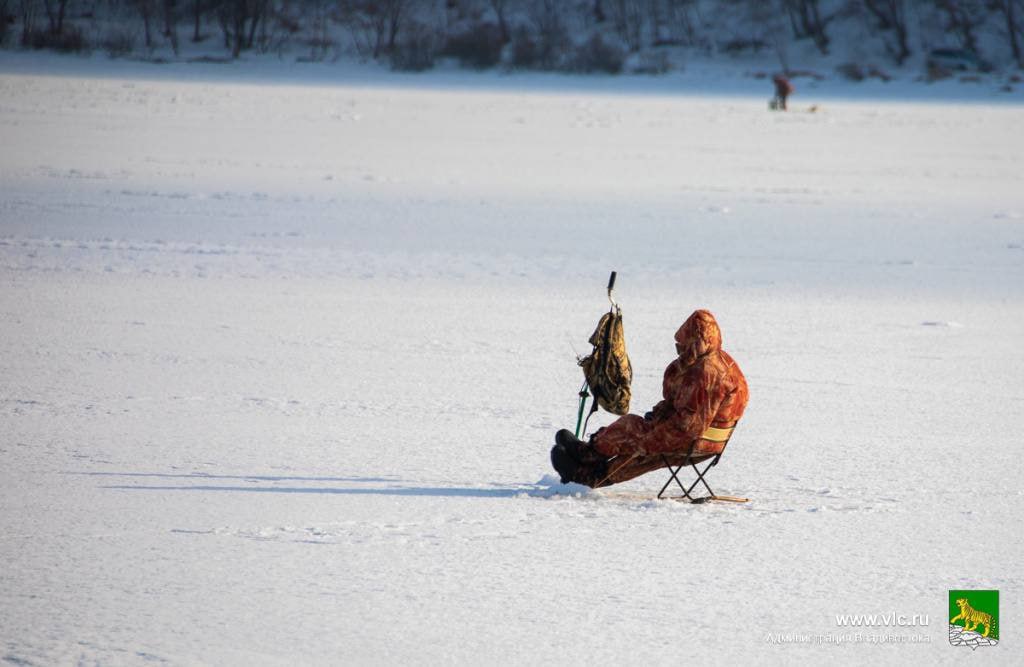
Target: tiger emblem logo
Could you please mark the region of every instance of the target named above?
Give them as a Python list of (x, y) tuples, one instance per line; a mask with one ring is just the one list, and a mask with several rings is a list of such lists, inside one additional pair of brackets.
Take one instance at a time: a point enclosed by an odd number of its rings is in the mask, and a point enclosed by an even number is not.
[(949, 623), (949, 643), (955, 647), (970, 648), (972, 651), (983, 647), (996, 647), (1000, 641), (999, 614), (999, 590), (950, 590), (948, 595)]
[(971, 607), (966, 598), (960, 598), (955, 601), (960, 609), (960, 613), (950, 620), (950, 624), (955, 624), (959, 620), (963, 620), (964, 627), (965, 631), (971, 632), (975, 632), (979, 624), (984, 626), (983, 637), (988, 637), (992, 626), (992, 618), (991, 614), (977, 610)]

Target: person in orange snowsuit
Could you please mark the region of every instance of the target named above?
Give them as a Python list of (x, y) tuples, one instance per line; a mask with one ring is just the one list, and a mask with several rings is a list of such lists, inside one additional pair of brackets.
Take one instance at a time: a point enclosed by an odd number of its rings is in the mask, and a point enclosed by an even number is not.
[(726, 443), (705, 439), (706, 431), (711, 427), (725, 429), (733, 427), (742, 415), (747, 404), (749, 393), (745, 377), (732, 357), (721, 348), (721, 332), (713, 315), (708, 310), (696, 310), (675, 333), (677, 357), (665, 370), (663, 380), (663, 400), (644, 416), (628, 414), (599, 430), (586, 442), (578, 440), (570, 431), (563, 429), (556, 434), (556, 443), (551, 452), (552, 463), (564, 483), (571, 481), (595, 487), (620, 483), (656, 469), (686, 461), (700, 462), (721, 453)]

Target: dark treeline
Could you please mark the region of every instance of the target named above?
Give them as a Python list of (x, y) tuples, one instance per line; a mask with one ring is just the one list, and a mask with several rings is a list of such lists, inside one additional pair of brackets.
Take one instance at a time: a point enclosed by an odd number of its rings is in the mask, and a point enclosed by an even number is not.
[(300, 59), (325, 60), (351, 53), (367, 58), (388, 59), (397, 69), (428, 69), (441, 55), (455, 58), (467, 66), (485, 68), (500, 65), (525, 68), (617, 72), (629, 58), (634, 71), (660, 72), (670, 68), (669, 49), (680, 48), (707, 55), (763, 51), (773, 53), (785, 69), (795, 50), (806, 47), (825, 56), (838, 47), (856, 42), (862, 57), (899, 65), (936, 47), (959, 48), (1002, 65), (1024, 66), (1024, 0), (0, 0), (0, 44), (8, 48), (44, 48), (71, 52), (102, 48), (113, 56), (162, 52), (180, 54), (187, 44), (204, 45), (203, 53), (234, 59), (247, 52), (294, 54)]

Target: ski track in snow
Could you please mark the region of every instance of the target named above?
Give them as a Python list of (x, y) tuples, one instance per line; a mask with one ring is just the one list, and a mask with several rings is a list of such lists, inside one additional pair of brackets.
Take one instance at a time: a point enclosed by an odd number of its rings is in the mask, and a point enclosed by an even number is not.
[[(79, 75), (0, 74), (0, 525), (0, 658), (14, 664), (528, 663), (674, 662), (677, 655), (712, 662), (953, 663), (963, 654), (947, 645), (946, 588), (1001, 588), (1004, 619), (1020, 617), (1024, 336), (1024, 128), (1017, 106), (829, 101), (818, 114), (767, 114), (762, 99), (523, 90), (497, 80), (490, 90), (350, 86), (335, 82), (291, 85), (106, 77)], [(717, 491), (752, 497), (751, 503), (693, 505), (653, 499), (667, 471), (600, 491), (557, 483), (546, 458), (555, 429), (573, 425), (580, 377), (574, 359), (605, 307), (604, 280), (615, 268), (635, 374), (633, 411), (655, 403), (676, 327), (694, 307), (710, 307), (751, 384), (751, 404), (720, 466), (708, 477)], [(918, 644), (769, 645), (767, 633), (837, 633), (834, 614), (890, 612), (932, 615), (930, 627), (876, 629), (931, 638)], [(1010, 664), (1008, 643), (988, 657)]]

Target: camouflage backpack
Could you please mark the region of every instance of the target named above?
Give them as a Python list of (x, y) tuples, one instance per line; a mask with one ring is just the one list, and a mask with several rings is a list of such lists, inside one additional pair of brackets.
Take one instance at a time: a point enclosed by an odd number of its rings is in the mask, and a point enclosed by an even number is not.
[(588, 385), (596, 400), (594, 411), (599, 406), (609, 412), (618, 415), (625, 415), (630, 409), (632, 370), (626, 350), (621, 311), (616, 307), (602, 317), (589, 341), (593, 348), (592, 353), (578, 362), (582, 368)]

